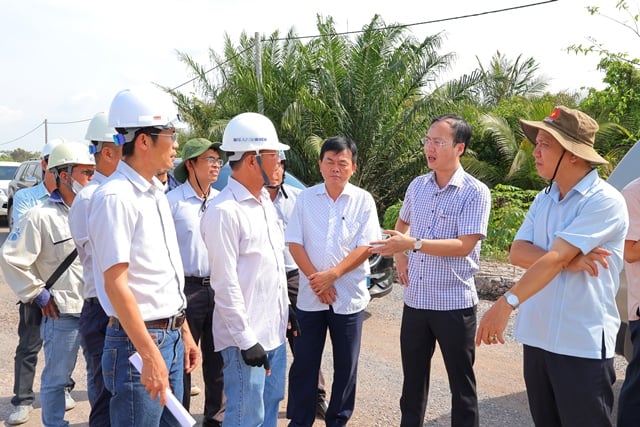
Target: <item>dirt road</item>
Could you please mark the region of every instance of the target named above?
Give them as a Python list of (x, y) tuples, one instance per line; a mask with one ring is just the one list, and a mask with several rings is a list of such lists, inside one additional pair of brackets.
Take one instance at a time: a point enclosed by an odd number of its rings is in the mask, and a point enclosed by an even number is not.
[[(399, 330), (402, 306), (402, 290), (397, 285), (392, 293), (380, 299), (373, 300), (367, 309), (359, 367), (356, 409), (350, 425), (358, 427), (386, 427), (398, 425), (400, 417), (399, 402), (402, 379), (399, 345)], [(500, 346), (483, 346), (478, 349), (475, 366), (478, 384), (479, 403), (482, 426), (533, 426), (527, 406), (525, 389), (522, 377), (522, 360), (521, 347), (508, 332), (506, 345)], [(12, 408), (10, 402), (13, 384), (13, 360), (17, 339), (17, 314), (16, 299), (0, 273), (0, 321), (3, 326), (0, 331), (0, 420), (6, 420)], [(446, 374), (440, 355), (435, 353), (431, 386), (425, 426), (450, 426), (450, 396)], [(83, 359), (80, 355), (73, 376), (77, 384), (72, 394), (78, 406), (67, 413), (67, 420), (74, 426), (87, 426), (89, 408), (86, 390), (86, 373)], [(329, 386), (332, 373), (330, 343), (326, 347), (323, 367)], [(616, 357), (616, 367), (618, 379), (615, 386), (617, 393), (623, 381), (626, 364), (622, 358)], [(40, 401), (37, 393), (34, 411), (29, 422), (23, 426), (40, 426)], [(202, 400), (201, 395), (192, 399), (192, 410), (197, 421), (201, 421)], [(286, 400), (282, 404), (278, 427), (286, 426), (285, 410)], [(479, 314), (485, 311), (491, 303), (487, 301), (480, 301)], [(201, 372), (197, 371), (194, 376), (194, 382), (202, 388)], [(7, 228), (0, 228), (0, 243), (5, 240)], [(38, 367), (38, 376), (43, 368), (42, 351)], [(315, 426), (325, 425), (317, 420)], [(40, 386), (36, 379), (35, 391)]]

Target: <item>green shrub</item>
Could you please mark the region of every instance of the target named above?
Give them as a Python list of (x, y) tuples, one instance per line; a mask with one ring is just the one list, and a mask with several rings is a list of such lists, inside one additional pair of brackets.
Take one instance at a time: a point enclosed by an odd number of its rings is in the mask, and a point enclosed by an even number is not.
[[(498, 184), (491, 190), (492, 198), (492, 206), (490, 214), (487, 236), (482, 243), (482, 251), (481, 256), (486, 259), (490, 259), (498, 261), (504, 261), (508, 260), (509, 249), (517, 231), (522, 223), (530, 205), (537, 194), (538, 190), (525, 190), (512, 186)], [(403, 201), (398, 201), (386, 209), (383, 218), (383, 229), (394, 229)]]
[(482, 257), (500, 261), (504, 261), (508, 259), (509, 248), (514, 238), (516, 233), (523, 221), (530, 205), (538, 192), (537, 190), (523, 190), (517, 187), (499, 184), (491, 190), (492, 196), (492, 207), (490, 215), (487, 237), (482, 244)]
[(387, 208), (383, 216), (383, 228), (386, 230), (390, 229), (393, 230), (397, 221), (402, 204), (402, 200), (399, 200)]

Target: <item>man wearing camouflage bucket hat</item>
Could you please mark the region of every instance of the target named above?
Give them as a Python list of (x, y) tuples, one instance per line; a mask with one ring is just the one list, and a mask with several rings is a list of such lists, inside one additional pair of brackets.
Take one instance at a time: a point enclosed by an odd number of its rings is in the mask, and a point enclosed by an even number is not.
[(538, 175), (550, 181), (550, 185), (537, 195), (515, 237), (510, 253), (511, 263), (528, 269), (519, 281), (494, 304), (481, 320), (476, 337), (476, 345), (504, 343), (503, 335), (510, 313), (520, 307), (515, 326), (515, 336), (523, 345), (523, 370), (531, 414), (536, 425), (611, 426), (614, 397), (612, 386), (615, 381), (613, 360), (616, 337), (620, 322), (615, 300), (623, 259), (624, 241), (628, 226), (628, 214), (622, 195), (599, 177), (595, 166), (608, 163), (593, 149), (598, 125), (591, 117), (577, 110), (559, 106), (541, 122), (520, 120), (523, 132), (535, 146), (533, 154)]
[[(225, 408), (223, 388), (223, 361), (220, 353), (214, 351), (212, 328), (212, 319), (214, 307), (214, 292), (210, 285), (210, 269), (207, 250), (200, 234), (200, 219), (212, 198), (219, 193), (211, 185), (216, 180), (226, 157), (219, 147), (222, 143), (210, 141), (204, 138), (196, 138), (188, 141), (182, 148), (182, 162), (174, 169), (174, 177), (182, 184), (167, 193), (167, 196), (174, 221), (185, 274), (185, 286), (184, 291), (187, 298), (186, 316), (196, 345), (201, 341), (202, 361), (205, 395), (203, 426), (221, 426)], [(184, 383), (183, 404), (188, 411), (190, 407), (191, 375), (184, 373)]]

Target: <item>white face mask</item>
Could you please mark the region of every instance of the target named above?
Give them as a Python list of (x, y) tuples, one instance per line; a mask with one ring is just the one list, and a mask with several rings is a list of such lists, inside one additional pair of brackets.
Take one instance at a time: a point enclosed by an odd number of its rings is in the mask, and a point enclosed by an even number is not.
[(81, 191), (84, 186), (79, 183), (75, 180), (73, 180), (71, 187), (74, 193), (77, 194)]

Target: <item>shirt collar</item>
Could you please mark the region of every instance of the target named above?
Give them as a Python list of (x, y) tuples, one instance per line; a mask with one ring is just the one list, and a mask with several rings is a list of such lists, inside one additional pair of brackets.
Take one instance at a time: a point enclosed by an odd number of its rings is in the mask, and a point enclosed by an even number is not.
[(152, 178), (152, 182), (147, 181), (145, 178), (123, 161), (118, 162), (117, 170), (125, 176), (132, 184), (135, 187), (141, 192), (146, 192), (154, 190), (164, 193), (164, 190), (161, 182), (155, 176)]
[(53, 203), (61, 204), (65, 206), (67, 206), (62, 197), (59, 191), (60, 190), (56, 188), (50, 195), (48, 200)]
[[(461, 164), (456, 170), (445, 187), (443, 189), (450, 185), (457, 187), (462, 187), (464, 184), (465, 172)], [(436, 177), (435, 172), (432, 172), (428, 175), (427, 179), (435, 185), (437, 185)]]
[[(348, 181), (343, 190), (338, 197), (347, 196), (351, 196), (354, 194), (355, 190), (355, 186), (350, 183)], [(329, 197), (326, 187), (325, 183), (316, 186), (316, 195), (326, 195)]]
[[(230, 176), (228, 180), (227, 186), (234, 196), (235, 199), (239, 202), (245, 201), (251, 199), (256, 200), (253, 194), (242, 184)], [(259, 199), (257, 201), (261, 203), (267, 198), (270, 199), (268, 191), (262, 186)]]
[[(599, 178), (599, 175), (597, 169), (592, 169), (589, 173), (584, 176), (581, 180), (570, 189), (564, 199), (566, 199), (569, 194), (574, 191), (584, 196), (593, 186)], [(560, 196), (559, 188), (555, 180), (551, 185), (551, 189), (549, 193), (554, 199), (554, 200), (558, 201)]]

